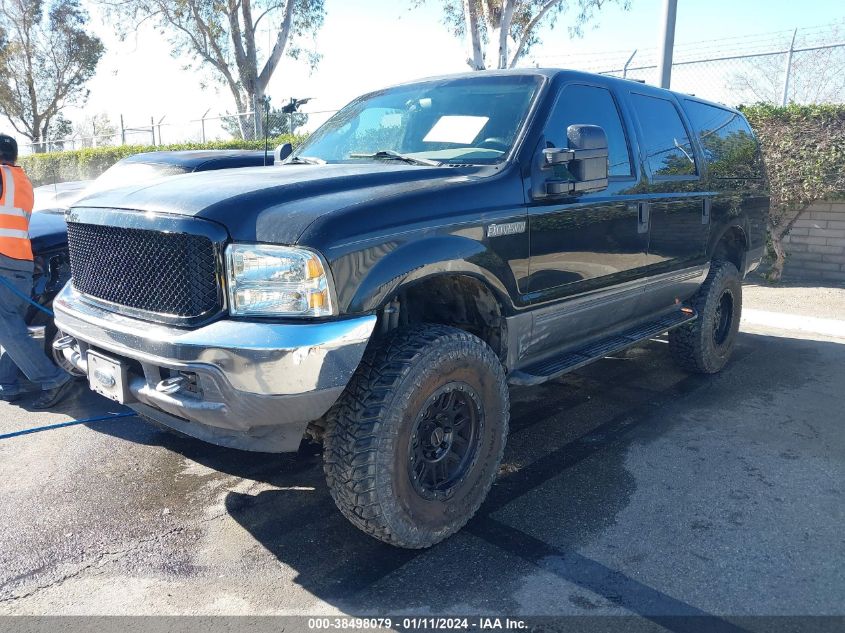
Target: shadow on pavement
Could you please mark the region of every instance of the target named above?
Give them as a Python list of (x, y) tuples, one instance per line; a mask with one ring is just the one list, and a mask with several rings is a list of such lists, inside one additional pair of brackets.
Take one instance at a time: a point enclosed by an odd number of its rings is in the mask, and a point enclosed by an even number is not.
[[(275, 557), (298, 573), (296, 582), (316, 596), (351, 613), (397, 612), (435, 605), (437, 614), (456, 612), (516, 613), (526, 605), (514, 601), (525, 572), (516, 574), (515, 569), (534, 569), (600, 597), (601, 605), (591, 606), (576, 595), (561, 596), (556, 603), (533, 605), (538, 613), (590, 612), (592, 608), (642, 615), (673, 631), (693, 630), (685, 617), (705, 618), (709, 630), (741, 630), (698, 607), (697, 595), (672, 595), (648, 585), (648, 578), (638, 578), (609, 567), (579, 552), (597, 540), (629, 505), (637, 483), (625, 463), (630, 454), (676, 430), (681, 421), (663, 414), (671, 406), (706, 408), (713, 403), (730, 406), (728, 399), (762, 400), (784, 389), (797, 389), (823, 383), (830, 366), (845, 367), (845, 344), (740, 334), (734, 362), (719, 376), (687, 375), (673, 368), (666, 342), (654, 341), (532, 390), (512, 390), (512, 430), (500, 477), (477, 517), (459, 535), (427, 551), (408, 551), (381, 544), (355, 529), (337, 511), (327, 491), (318, 459), (239, 452), (164, 433), (138, 421), (125, 421), (96, 429), (132, 441), (161, 445), (213, 469), (276, 486), (253, 495), (229, 491), (224, 501), (228, 513)], [(511, 504), (530, 500), (527, 515), (509, 516)], [(705, 572), (717, 574), (718, 561), (703, 563)], [(532, 533), (535, 522), (551, 537), (543, 539)], [(451, 565), (473, 577), (446, 574)], [(654, 516), (655, 523), (678, 520), (671, 516)], [(661, 563), (671, 568), (675, 561), (667, 559)]]
[(40, 411), (33, 409), (31, 405), (41, 391), (30, 391), (20, 400), (13, 403), (19, 408), (37, 415), (41, 413), (45, 413), (66, 415), (72, 418), (78, 419), (91, 417), (124, 411), (124, 407), (118, 404), (107, 400), (90, 391), (84, 381), (77, 381), (73, 391), (58, 404), (46, 411)]
[(743, 285), (758, 286), (768, 288), (825, 288), (840, 289), (845, 288), (845, 283), (828, 280), (803, 278), (796, 278), (791, 276), (787, 276), (780, 281), (772, 283), (767, 281), (763, 276), (758, 277), (756, 276), (747, 278)]
[[(622, 465), (627, 447), (625, 436), (660, 407), (706, 384), (707, 379), (666, 370), (668, 355), (665, 344), (653, 343), (615, 359), (608, 359), (536, 390), (514, 391), (513, 428), (505, 458), (503, 471), (479, 514), (464, 531), (495, 546), (492, 550), (498, 559), (491, 567), (500, 571), (485, 579), (482, 594), (496, 604), (495, 611), (508, 612), (516, 578), (507, 574), (508, 558), (534, 555), (531, 547), (524, 548), (515, 540), (516, 552), (502, 552), (492, 515), (516, 499), (550, 481), (595, 454), (602, 453), (600, 472), (590, 474), (581, 484), (589, 485), (589, 494), (573, 506), (567, 522), (559, 527), (570, 535), (567, 547), (573, 548), (614, 521), (615, 514), (627, 504), (632, 481)], [(297, 582), (320, 598), (356, 610), (356, 597), (415, 559), (436, 556), (440, 550), (455, 548), (455, 538), (426, 552), (401, 550), (379, 543), (355, 529), (336, 510), (322, 482), (304, 513), (300, 496), (290, 491), (266, 490), (254, 496), (230, 492), (225, 501), (229, 514), (280, 560), (299, 572)], [(428, 604), (439, 604), (437, 612), (466, 606), (464, 600), (452, 598), (455, 604), (443, 604), (444, 596), (432, 596), (447, 580), (439, 577), (424, 597), (418, 591), (389, 595), (389, 608), (400, 611)], [(452, 587), (452, 596), (461, 596), (460, 587)], [(569, 417), (577, 418), (566, 428)]]

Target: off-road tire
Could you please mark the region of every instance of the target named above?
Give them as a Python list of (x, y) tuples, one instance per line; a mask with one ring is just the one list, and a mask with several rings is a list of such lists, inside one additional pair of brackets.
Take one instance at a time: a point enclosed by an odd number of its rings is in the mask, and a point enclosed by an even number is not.
[[(698, 318), (694, 321), (669, 332), (670, 349), (677, 363), (685, 370), (696, 373), (712, 374), (721, 370), (729, 361), (734, 345), (740, 322), (742, 305), (742, 287), (739, 273), (733, 263), (718, 260), (713, 262), (705, 282), (691, 301), (691, 305), (698, 314)], [(721, 317), (724, 311), (724, 304), (720, 305), (726, 295), (730, 298), (730, 318), (723, 323)]]
[[(426, 548), (459, 531), (479, 508), (495, 480), (508, 433), (509, 399), (503, 366), (496, 355), (481, 339), (461, 330), (443, 325), (429, 325), (397, 329), (369, 349), (339, 401), (329, 410), (324, 441), (324, 469), (329, 489), (338, 508), (355, 526), (375, 538), (392, 545), (407, 548)], [(444, 496), (432, 498), (426, 490), (420, 491), (421, 479), (411, 472), (421, 461), (411, 454), (420, 447), (421, 425), (427, 420), (437, 398), (452, 392), (465, 399), (465, 409), (478, 421), (474, 457), (461, 461), (465, 474), (447, 491), (430, 493)]]

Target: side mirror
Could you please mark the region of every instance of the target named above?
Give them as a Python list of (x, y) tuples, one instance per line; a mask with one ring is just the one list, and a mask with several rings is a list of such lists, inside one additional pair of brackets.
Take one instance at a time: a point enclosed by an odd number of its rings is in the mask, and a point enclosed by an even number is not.
[(568, 148), (549, 148), (543, 150), (545, 167), (565, 166), (571, 178), (565, 180), (559, 179), (551, 179), (546, 182), (546, 194), (551, 195), (563, 195), (604, 190), (608, 185), (608, 151), (606, 134), (600, 126), (592, 125), (570, 125), (567, 130)]
[(275, 148), (274, 153), (274, 164), (280, 164), (288, 157), (292, 154), (293, 149), (291, 143), (285, 143)]

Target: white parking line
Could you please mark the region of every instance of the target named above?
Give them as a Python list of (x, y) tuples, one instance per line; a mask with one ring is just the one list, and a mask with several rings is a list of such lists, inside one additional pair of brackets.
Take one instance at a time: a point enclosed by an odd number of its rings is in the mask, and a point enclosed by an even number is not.
[(775, 312), (751, 309), (743, 309), (741, 322), (745, 324), (769, 327), (777, 329), (805, 332), (840, 338), (845, 338), (845, 320), (827, 319)]

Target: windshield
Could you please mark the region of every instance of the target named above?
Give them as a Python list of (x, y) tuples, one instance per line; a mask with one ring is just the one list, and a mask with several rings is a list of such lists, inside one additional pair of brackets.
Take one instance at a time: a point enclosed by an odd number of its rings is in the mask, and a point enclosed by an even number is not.
[(512, 75), (453, 79), (396, 87), (372, 94), (352, 102), (317, 130), (289, 160), (304, 159), (318, 159), (328, 162), (355, 162), (365, 160), (396, 159), (398, 154), (405, 158), (434, 160), (447, 163), (490, 164), (502, 161), (514, 142), (540, 85), (540, 77), (527, 75)]

